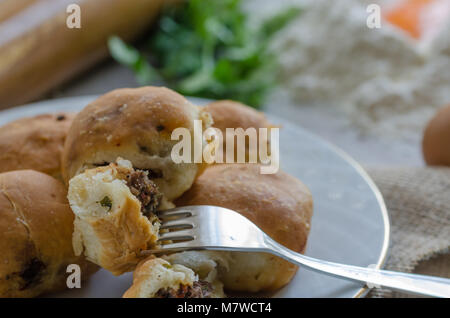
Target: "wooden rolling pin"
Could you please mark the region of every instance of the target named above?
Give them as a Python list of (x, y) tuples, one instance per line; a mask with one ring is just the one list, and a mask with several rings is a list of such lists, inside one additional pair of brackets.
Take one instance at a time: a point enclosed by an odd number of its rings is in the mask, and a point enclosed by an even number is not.
[[(132, 40), (147, 28), (158, 13), (163, 4), (173, 2), (173, 0), (0, 0), (0, 109), (5, 108), (35, 100), (50, 90), (79, 73), (87, 69), (95, 63), (108, 55), (106, 43), (109, 36), (115, 34), (127, 40)], [(81, 28), (67, 28), (66, 20), (71, 13), (65, 12), (70, 4), (78, 4), (81, 9)]]

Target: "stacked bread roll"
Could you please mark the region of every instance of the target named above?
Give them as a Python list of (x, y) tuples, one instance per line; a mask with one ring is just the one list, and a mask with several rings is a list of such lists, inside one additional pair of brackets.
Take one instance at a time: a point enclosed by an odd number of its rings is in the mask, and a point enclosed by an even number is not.
[(33, 297), (67, 288), (66, 280), (68, 275), (66, 271), (69, 265), (74, 264), (79, 266), (82, 280), (88, 278), (98, 267), (87, 261), (84, 256), (76, 256), (72, 247), (72, 239), (74, 216), (67, 201), (67, 190), (61, 181), (61, 157), (66, 135), (75, 114), (59, 113), (25, 118), (12, 122), (0, 128), (0, 297)]

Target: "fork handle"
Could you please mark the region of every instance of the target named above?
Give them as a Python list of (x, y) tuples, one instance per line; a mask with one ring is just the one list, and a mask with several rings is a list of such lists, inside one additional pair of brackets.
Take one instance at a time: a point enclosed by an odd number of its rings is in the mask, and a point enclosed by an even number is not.
[(295, 252), (279, 244), (266, 236), (266, 244), (270, 252), (289, 261), (316, 271), (328, 274), (337, 277), (365, 283), (369, 286), (378, 287), (386, 287), (410, 293), (438, 297), (450, 298), (450, 279), (442, 278), (431, 276), (412, 274), (361, 267), (336, 263), (315, 259)]

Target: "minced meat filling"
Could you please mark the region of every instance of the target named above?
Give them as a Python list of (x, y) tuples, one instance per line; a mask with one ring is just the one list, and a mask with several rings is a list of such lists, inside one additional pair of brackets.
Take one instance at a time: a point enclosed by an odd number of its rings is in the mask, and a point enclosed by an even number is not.
[(148, 176), (148, 172), (140, 170), (136, 170), (131, 173), (127, 175), (127, 185), (130, 189), (131, 193), (138, 198), (141, 203), (142, 207), (142, 211), (145, 216), (150, 216), (150, 213), (154, 213), (157, 209), (160, 204), (162, 197), (161, 193), (159, 193), (158, 189), (155, 183), (150, 180)]
[(213, 287), (212, 287), (211, 283), (205, 281), (201, 281), (193, 282), (193, 286), (181, 285), (178, 290), (171, 288), (167, 288), (161, 289), (156, 293), (155, 297), (158, 298), (211, 298), (212, 294)]

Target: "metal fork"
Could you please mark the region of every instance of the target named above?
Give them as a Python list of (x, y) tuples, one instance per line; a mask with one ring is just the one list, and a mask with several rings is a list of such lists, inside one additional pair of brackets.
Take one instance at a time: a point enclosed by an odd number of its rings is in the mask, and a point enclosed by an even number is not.
[(161, 212), (158, 215), (162, 222), (159, 241), (161, 245), (160, 249), (143, 251), (144, 255), (192, 250), (214, 250), (252, 252), (263, 252), (270, 253), (307, 268), (333, 276), (360, 282), (377, 287), (385, 287), (411, 293), (439, 297), (450, 297), (450, 279), (390, 271), (340, 264), (312, 258), (295, 252), (277, 243), (249, 220), (235, 211), (215, 206), (185, 206)]

